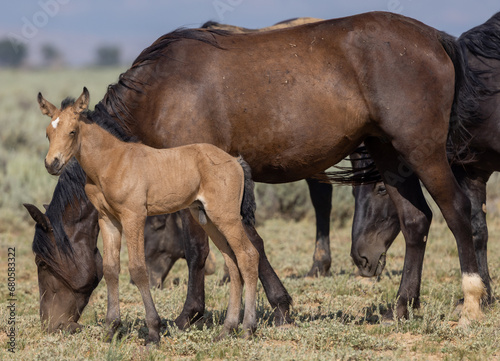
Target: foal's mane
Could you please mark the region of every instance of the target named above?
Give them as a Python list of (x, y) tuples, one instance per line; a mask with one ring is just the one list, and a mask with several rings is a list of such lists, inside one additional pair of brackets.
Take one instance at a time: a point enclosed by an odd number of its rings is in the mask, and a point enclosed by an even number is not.
[(151, 45), (142, 51), (128, 70), (120, 75), (117, 83), (109, 85), (107, 92), (101, 102), (112, 116), (120, 122), (123, 129), (130, 132), (130, 125), (137, 121), (132, 115), (130, 109), (133, 109), (133, 104), (130, 104), (131, 100), (126, 100), (126, 95), (129, 90), (139, 94), (143, 94), (145, 89), (149, 84), (136, 75), (137, 69), (147, 67), (154, 67), (157, 61), (166, 56), (165, 51), (168, 47), (177, 42), (184, 40), (194, 40), (222, 49), (216, 40), (216, 35), (224, 36), (231, 33), (222, 30), (204, 29), (187, 29), (181, 28), (160, 37)]

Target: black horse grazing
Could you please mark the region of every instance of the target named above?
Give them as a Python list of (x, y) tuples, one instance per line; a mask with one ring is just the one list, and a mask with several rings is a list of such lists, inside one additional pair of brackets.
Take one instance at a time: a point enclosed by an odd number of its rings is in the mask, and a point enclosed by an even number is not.
[[(500, 171), (500, 95), (500, 13), (497, 13), (485, 23), (464, 33), (458, 40), (459, 44), (467, 49), (469, 65), (480, 78), (488, 89), (487, 94), (483, 94), (482, 99), (479, 104), (478, 117), (481, 121), (473, 122), (466, 128), (470, 135), (470, 142), (466, 144), (470, 153), (465, 163), (456, 160), (452, 170), (460, 186), (471, 201), (472, 208), (471, 217), (475, 252), (478, 262), (480, 275), (486, 287), (488, 303), (492, 301), (492, 295), (487, 258), (487, 249), (488, 233), (486, 221), (486, 183), (493, 172)], [(354, 187), (355, 203), (355, 213), (352, 231), (352, 246), (351, 255), (362, 275), (369, 277), (379, 275), (385, 266), (385, 253), (401, 229), (400, 224), (408, 221), (398, 216), (394, 205), (387, 193), (385, 183), (379, 182), (375, 184)], [(403, 274), (399, 294), (406, 294), (415, 307), (419, 304), (420, 283), (425, 242), (424, 238), (419, 244), (407, 244)], [(363, 168), (370, 162), (361, 153), (352, 157), (354, 167)], [(428, 224), (417, 223), (414, 227), (422, 227), (427, 234)]]
[[(207, 30), (181, 30), (163, 36), (140, 54), (129, 70), (120, 76), (119, 82), (109, 88), (97, 111), (108, 113), (126, 133), (153, 147), (165, 148), (201, 142), (214, 144), (233, 155), (241, 154), (250, 165), (255, 181), (274, 183), (292, 181), (313, 177), (350, 154), (363, 140), (382, 175), (397, 172), (403, 158), (415, 172), (404, 180), (387, 188), (402, 218), (429, 221), (429, 212), (418, 181), (422, 181), (438, 204), (457, 241), (465, 301), (463, 321), (480, 318), (479, 304), (483, 288), (474, 254), (469, 216), (470, 203), (454, 178), (446, 157), (446, 145), (449, 127), (452, 126), (451, 136), (458, 134), (468, 116), (462, 100), (468, 98), (470, 78), (460, 49), (453, 38), (412, 19), (389, 13), (369, 13), (346, 18), (314, 23), (282, 30), (239, 35)], [(176, 322), (179, 327), (185, 327), (204, 313), (204, 281), (203, 268), (208, 251), (208, 242), (200, 227), (193, 226), (193, 219), (184, 214), (183, 225), (190, 235), (186, 253), (190, 274), (186, 303)], [(262, 240), (251, 227), (245, 230), (260, 253), (259, 275), (271, 305), (275, 310), (275, 323), (287, 323), (291, 299), (266, 258)], [(426, 234), (405, 231), (405, 236), (416, 242)]]
[(80, 328), (78, 321), (93, 291), (99, 283), (103, 276), (103, 261), (97, 246), (97, 241), (99, 230), (97, 222), (98, 216), (97, 212), (88, 199), (84, 190), (86, 175), (75, 159), (68, 166), (59, 179), (53, 194), (52, 200), (48, 206), (45, 214), (33, 205), (25, 204), (26, 208), (36, 223), (35, 234), (32, 246), (37, 266), (40, 298), (40, 316), (43, 328), (51, 332), (58, 330), (67, 330), (72, 332)]

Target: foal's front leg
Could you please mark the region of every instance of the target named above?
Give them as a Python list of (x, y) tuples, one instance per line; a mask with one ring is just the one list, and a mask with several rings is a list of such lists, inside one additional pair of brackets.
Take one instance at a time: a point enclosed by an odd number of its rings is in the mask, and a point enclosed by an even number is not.
[(99, 225), (102, 233), (103, 241), (103, 273), (107, 286), (107, 299), (106, 330), (105, 341), (110, 342), (121, 323), (119, 303), (119, 284), (121, 236), (121, 226), (117, 220), (104, 214), (99, 214)]
[(149, 332), (146, 343), (158, 343), (160, 339), (159, 332), (161, 321), (157, 312), (150, 292), (149, 281), (145, 259), (144, 242), (144, 228), (146, 219), (146, 215), (132, 214), (122, 218), (122, 222), (124, 233), (126, 239), (129, 258), (129, 268), (131, 279), (138, 288), (141, 294), (145, 308), (146, 314), (146, 322)]

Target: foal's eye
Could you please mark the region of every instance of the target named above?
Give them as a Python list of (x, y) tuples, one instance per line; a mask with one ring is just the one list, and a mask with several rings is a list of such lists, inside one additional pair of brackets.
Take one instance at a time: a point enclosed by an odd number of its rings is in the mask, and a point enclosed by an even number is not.
[(69, 133), (70, 136), (74, 136), (76, 133), (76, 131), (74, 130)]

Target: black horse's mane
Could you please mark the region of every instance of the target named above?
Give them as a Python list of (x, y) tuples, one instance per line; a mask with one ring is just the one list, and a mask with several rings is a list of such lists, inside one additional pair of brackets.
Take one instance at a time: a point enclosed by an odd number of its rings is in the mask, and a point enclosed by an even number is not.
[(494, 15), (486, 22), (467, 31), (459, 37), (459, 41), (463, 43), (470, 53), (479, 58), (483, 58), (500, 60), (500, 11)]
[(48, 217), (52, 227), (56, 241), (55, 246), (50, 239), (48, 233), (43, 230), (41, 225), (37, 224), (32, 247), (33, 252), (40, 257), (56, 271), (59, 269), (57, 263), (54, 259), (54, 247), (67, 256), (74, 257), (72, 245), (64, 229), (64, 224), (62, 218), (66, 208), (70, 203), (73, 207), (78, 208), (82, 201), (88, 200), (84, 189), (86, 181), (86, 176), (83, 170), (75, 159), (72, 159), (63, 171), (55, 188), (51, 202), (46, 211), (46, 216)]
[[(448, 139), (448, 153), (451, 163), (463, 164), (475, 161), (475, 154), (469, 147), (471, 136), (468, 130), (484, 121), (487, 116), (481, 113), (480, 104), (489, 97), (500, 92), (500, 87), (493, 89), (485, 85), (484, 77), (494, 71), (499, 71), (486, 63), (487, 59), (500, 60), (500, 13), (497, 13), (486, 22), (464, 33), (457, 39), (457, 43), (463, 56), (465, 69), (463, 88), (456, 91), (455, 95), (458, 99), (454, 103), (450, 125), (450, 135)], [(470, 56), (476, 57), (486, 65), (483, 69), (476, 69), (470, 66), (468, 60)], [(453, 118), (459, 118), (456, 123), (454, 128)]]
[(130, 131), (130, 124), (136, 121), (133, 117), (130, 111), (130, 105), (125, 103), (124, 96), (124, 92), (131, 90), (139, 94), (144, 94), (143, 89), (149, 85), (146, 82), (142, 81), (135, 76), (136, 70), (141, 67), (154, 66), (157, 60), (165, 56), (164, 51), (171, 45), (182, 40), (193, 40), (202, 42), (221, 49), (216, 39), (215, 35), (225, 36), (231, 33), (223, 30), (205, 29), (190, 29), (180, 28), (170, 33), (163, 35), (147, 48), (143, 50), (133, 62), (131, 67), (125, 72), (120, 75), (117, 83), (109, 85), (106, 93), (101, 103), (105, 106), (112, 115), (116, 117), (126, 131)]

